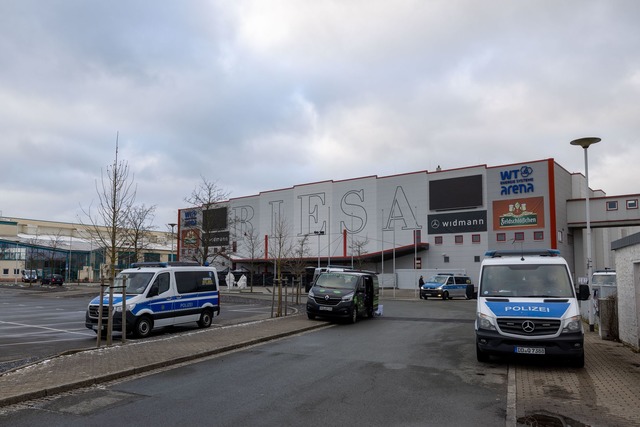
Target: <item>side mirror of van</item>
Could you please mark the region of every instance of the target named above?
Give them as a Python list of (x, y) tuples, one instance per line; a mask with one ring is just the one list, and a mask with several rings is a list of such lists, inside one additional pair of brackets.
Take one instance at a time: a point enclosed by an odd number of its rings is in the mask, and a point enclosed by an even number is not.
[(584, 301), (589, 299), (590, 294), (589, 285), (584, 284), (580, 284), (578, 288), (578, 292), (577, 299), (581, 301)]

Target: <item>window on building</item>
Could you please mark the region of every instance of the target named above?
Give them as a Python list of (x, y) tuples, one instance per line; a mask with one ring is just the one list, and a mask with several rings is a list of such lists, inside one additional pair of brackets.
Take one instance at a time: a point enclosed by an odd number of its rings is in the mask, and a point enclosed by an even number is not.
[(475, 257), (474, 255), (474, 262), (478, 263), (481, 262), (481, 257), (476, 255)]
[(506, 240), (506, 234), (504, 233), (497, 233), (496, 236), (496, 240), (499, 242), (505, 242)]
[(443, 242), (443, 237), (441, 236), (438, 236), (434, 237), (434, 243), (437, 245), (441, 245)]
[(479, 234), (473, 234), (472, 237), (472, 243), (480, 243), (481, 241), (481, 239)]
[(638, 199), (631, 199), (626, 201), (626, 208), (629, 209), (638, 209)]
[(533, 236), (536, 241), (544, 240), (544, 232), (542, 231), (534, 231), (534, 232)]
[(3, 275), (7, 275), (9, 274), (9, 270), (10, 269), (6, 268), (4, 269), (3, 270)]
[(144, 253), (144, 261), (147, 262), (159, 262), (161, 261), (161, 257), (159, 253)]
[(443, 256), (444, 262), (445, 263), (449, 263), (450, 261), (450, 260), (449, 256), (445, 255)]
[(461, 235), (456, 235), (455, 238), (455, 244), (462, 244), (463, 242), (463, 236)]
[(514, 235), (514, 240), (517, 241), (524, 241), (524, 232), (516, 232)]
[(607, 201), (606, 204), (606, 210), (609, 211), (613, 211), (618, 210), (618, 201)]

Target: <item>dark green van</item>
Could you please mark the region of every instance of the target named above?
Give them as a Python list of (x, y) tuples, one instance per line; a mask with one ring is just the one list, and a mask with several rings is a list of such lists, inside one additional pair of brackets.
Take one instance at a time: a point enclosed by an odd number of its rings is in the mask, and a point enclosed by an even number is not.
[(351, 323), (355, 323), (360, 316), (373, 317), (378, 310), (379, 298), (379, 284), (377, 274), (373, 272), (354, 270), (326, 272), (319, 275), (308, 293), (308, 298), (306, 307), (308, 318), (313, 320), (317, 317), (322, 317), (347, 320)]

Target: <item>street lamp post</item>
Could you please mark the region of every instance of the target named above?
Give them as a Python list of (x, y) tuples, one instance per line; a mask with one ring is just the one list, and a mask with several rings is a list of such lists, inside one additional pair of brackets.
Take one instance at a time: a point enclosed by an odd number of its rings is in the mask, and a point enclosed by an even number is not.
[[(586, 227), (587, 261), (587, 280), (590, 285), (593, 267), (592, 262), (591, 234), (590, 219), (589, 190), (588, 155), (588, 149), (590, 145), (600, 142), (602, 138), (594, 137), (586, 137), (571, 141), (570, 145), (582, 146), (584, 153), (585, 172), (586, 184), (586, 195), (585, 199), (586, 211)], [(594, 325), (594, 311), (593, 302), (588, 304), (589, 329), (592, 333), (595, 330)]]
[[(20, 275), (20, 271), (18, 261), (19, 246), (19, 241), (16, 241), (15, 252), (15, 262), (14, 277), (14, 284), (18, 285), (17, 284), (17, 279), (19, 273)], [(25, 262), (25, 266), (26, 268), (26, 264)], [(16, 273), (17, 271), (17, 274), (15, 274)]]
[(326, 233), (322, 230), (318, 231), (314, 231), (313, 233), (318, 236), (318, 247), (317, 256), (318, 268), (320, 268), (320, 236), (325, 234)]
[(174, 243), (175, 239), (174, 232), (174, 227), (178, 225), (175, 223), (170, 223), (167, 225), (171, 227), (171, 250), (170, 261), (173, 261), (174, 259)]

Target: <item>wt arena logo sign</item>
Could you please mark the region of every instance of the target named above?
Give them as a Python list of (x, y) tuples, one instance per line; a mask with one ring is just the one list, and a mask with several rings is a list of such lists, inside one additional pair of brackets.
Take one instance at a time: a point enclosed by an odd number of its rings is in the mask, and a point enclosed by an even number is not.
[(533, 193), (535, 190), (534, 186), (533, 170), (530, 166), (522, 166), (521, 168), (517, 169), (506, 170), (500, 171), (500, 175), (501, 195), (512, 195), (529, 193)]

